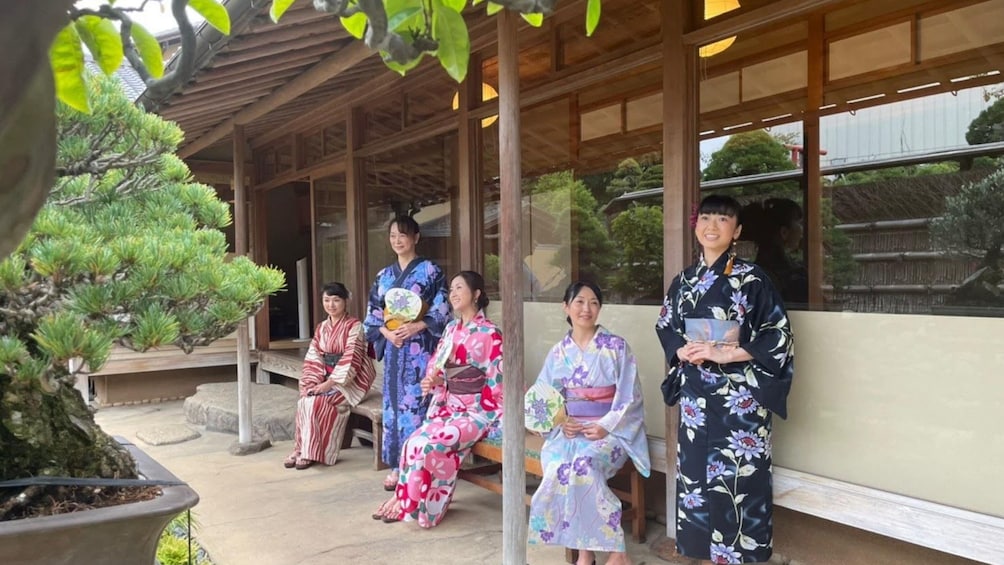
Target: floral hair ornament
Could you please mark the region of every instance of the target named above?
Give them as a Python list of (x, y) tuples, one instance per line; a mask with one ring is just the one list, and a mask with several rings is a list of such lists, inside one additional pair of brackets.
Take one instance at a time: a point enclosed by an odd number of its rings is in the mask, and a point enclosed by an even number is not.
[(567, 414), (565, 410), (565, 400), (562, 393), (548, 383), (539, 382), (531, 386), (524, 397), (525, 419), (525, 428), (533, 432), (543, 434), (564, 423), (567, 419)]

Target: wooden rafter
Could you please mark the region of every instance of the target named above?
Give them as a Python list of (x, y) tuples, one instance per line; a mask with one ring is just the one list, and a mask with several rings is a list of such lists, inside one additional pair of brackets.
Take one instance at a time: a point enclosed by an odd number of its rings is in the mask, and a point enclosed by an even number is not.
[(211, 145), (228, 134), (232, 129), (234, 124), (247, 124), (303, 94), (353, 66), (373, 53), (361, 42), (353, 41), (347, 46), (328, 57), (295, 79), (276, 91), (272, 95), (249, 106), (235, 114), (206, 134), (181, 148), (178, 153), (183, 158)]

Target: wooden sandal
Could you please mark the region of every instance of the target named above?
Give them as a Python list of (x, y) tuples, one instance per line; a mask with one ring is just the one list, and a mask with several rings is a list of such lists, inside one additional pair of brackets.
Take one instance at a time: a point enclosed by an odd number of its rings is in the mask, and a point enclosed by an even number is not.
[(290, 454), (283, 462), (283, 466), (288, 469), (294, 468), (295, 467), (298, 456), (297, 454)]
[(375, 513), (371, 514), (371, 518), (375, 520), (382, 520), (386, 511), (388, 510), (388, 505), (392, 505), (396, 498), (391, 498), (386, 500), (380, 505)]

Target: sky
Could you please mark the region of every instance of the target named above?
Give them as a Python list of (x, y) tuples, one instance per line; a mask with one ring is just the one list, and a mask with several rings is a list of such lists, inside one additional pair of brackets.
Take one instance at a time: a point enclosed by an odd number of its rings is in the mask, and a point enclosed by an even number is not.
[[(153, 34), (178, 28), (170, 11), (170, 0), (149, 0), (143, 11), (131, 13), (132, 20), (138, 22)], [(78, 0), (75, 6), (95, 9), (108, 2), (103, 0)], [(119, 0), (115, 3), (115, 7), (126, 8), (136, 8), (143, 4), (142, 0)], [(195, 25), (203, 21), (203, 18), (189, 8), (188, 12), (190, 21)]]

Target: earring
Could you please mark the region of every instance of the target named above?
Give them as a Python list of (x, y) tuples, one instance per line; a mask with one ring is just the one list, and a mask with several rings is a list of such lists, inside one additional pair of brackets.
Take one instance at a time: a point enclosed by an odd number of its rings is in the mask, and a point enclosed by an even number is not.
[(733, 268), (734, 260), (736, 256), (736, 252), (735, 250), (737, 241), (733, 240), (729, 252), (729, 258), (726, 265), (724, 269), (724, 273), (726, 276), (731, 275)]

